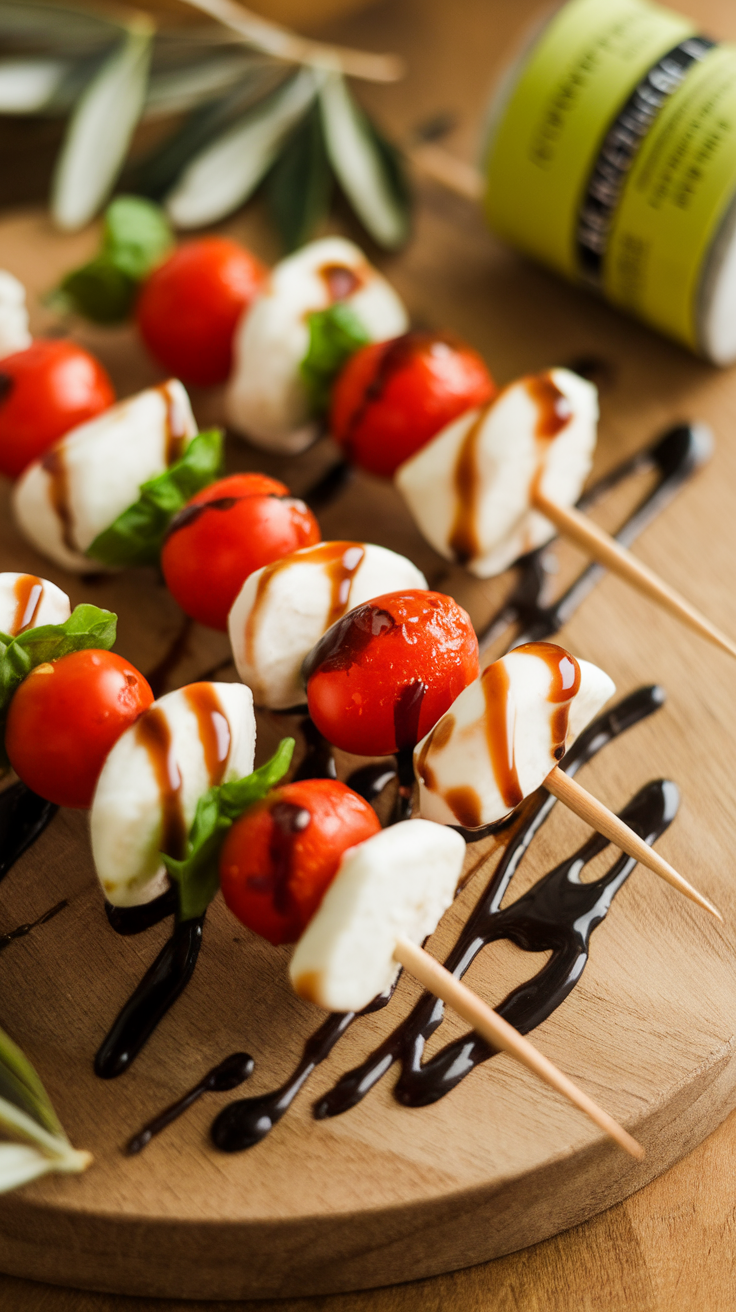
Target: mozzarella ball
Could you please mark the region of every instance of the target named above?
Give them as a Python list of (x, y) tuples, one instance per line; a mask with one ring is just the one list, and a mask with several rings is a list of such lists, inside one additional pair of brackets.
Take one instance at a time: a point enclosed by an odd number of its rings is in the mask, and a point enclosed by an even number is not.
[(229, 424), (252, 443), (270, 451), (296, 453), (306, 449), (319, 433), (320, 425), (311, 414), (308, 394), (300, 374), (300, 365), (307, 355), (310, 337), (308, 317), (311, 312), (324, 310), (338, 301), (356, 314), (371, 341), (387, 340), (404, 332), (409, 325), (404, 305), (386, 280), (370, 265), (358, 247), (343, 238), (331, 237), (310, 243), (273, 267), (265, 289), (241, 320), (234, 337), (234, 365), (226, 396), (226, 411)]
[(55, 625), (64, 623), (70, 616), (71, 612), (69, 597), (53, 583), (34, 575), (9, 572), (0, 573), (0, 632), (12, 636), (43, 625)]
[(28, 316), (25, 289), (21, 282), (8, 272), (0, 270), (0, 359), (26, 349), (31, 343), (32, 339), (28, 327)]
[(297, 994), (327, 1010), (339, 1012), (359, 1011), (392, 985), (400, 968), (393, 954), (399, 936), (419, 945), (432, 932), (453, 900), (465, 857), (465, 841), (454, 831), (416, 819), (391, 826), (344, 853), (336, 876), (295, 949), (290, 966), (290, 976)]
[(456, 420), (396, 471), (395, 480), (421, 532), (443, 557), (465, 564), (471, 572), (482, 579), (500, 573), (519, 557), (549, 541), (557, 532), (552, 524), (531, 507), (535, 488), (562, 507), (576, 503), (592, 464), (598, 414), (596, 387), (567, 369), (552, 369), (546, 373), (523, 378), (507, 387), (485, 409), (470, 411)]
[(199, 799), (215, 784), (237, 780), (253, 772), (256, 727), (251, 691), (243, 685), (199, 682), (167, 694), (152, 704), (115, 744), (105, 762), (97, 784), (90, 815), (92, 850), (97, 873), (107, 899), (115, 906), (132, 906), (150, 901), (167, 887), (168, 877), (159, 856), (161, 851), (180, 859)]
[(198, 431), (186, 391), (176, 379), (122, 401), (68, 433), (43, 456), (28, 467), (16, 485), (13, 496), (14, 513), (22, 531), (38, 550), (69, 570), (85, 573), (96, 566), (84, 553), (98, 535), (139, 499), (141, 484), (164, 472), (181, 455)]
[(235, 664), (241, 679), (251, 687), (256, 704), (273, 709), (286, 709), (305, 702), (306, 694), (300, 671), (305, 658), (329, 627), (349, 610), (387, 592), (427, 587), (425, 577), (408, 559), (385, 548), (371, 544), (338, 541), (303, 548), (249, 575), (230, 612), (228, 626)]
[(608, 674), (586, 660), (577, 661), (562, 649), (547, 643), (531, 643), (514, 650), (490, 666), (462, 692), (445, 715), (415, 749), (414, 765), (420, 788), (420, 815), (435, 822), (475, 829), (501, 820), (541, 785), (570, 745), (616, 690)]

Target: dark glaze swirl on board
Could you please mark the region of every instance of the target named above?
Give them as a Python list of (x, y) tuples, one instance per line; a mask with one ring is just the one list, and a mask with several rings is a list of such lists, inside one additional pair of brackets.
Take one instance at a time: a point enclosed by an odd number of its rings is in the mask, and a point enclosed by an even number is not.
[(12, 636), (16, 636), (33, 627), (36, 623), (38, 612), (44, 595), (44, 582), (39, 577), (27, 574), (21, 574), (16, 579), (13, 589), (16, 606), (15, 613), (9, 633)]

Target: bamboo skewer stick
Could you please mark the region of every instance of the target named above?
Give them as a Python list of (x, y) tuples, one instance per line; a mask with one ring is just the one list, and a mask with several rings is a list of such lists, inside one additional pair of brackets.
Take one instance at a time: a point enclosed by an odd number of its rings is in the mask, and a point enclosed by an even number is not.
[(629, 583), (646, 596), (657, 603), (692, 630), (732, 656), (736, 657), (736, 644), (677, 592), (597, 525), (574, 508), (561, 508), (536, 488), (532, 496), (533, 507), (551, 521), (561, 534), (571, 540), (596, 561)]
[(277, 24), (267, 20), (233, 0), (185, 0), (189, 5), (209, 15), (236, 33), (260, 51), (287, 62), (309, 64), (319, 67), (340, 71), (347, 75), (377, 82), (393, 82), (404, 75), (404, 61), (396, 55), (379, 54), (323, 44), (300, 36)]
[(650, 869), (682, 893), (721, 921), (723, 917), (716, 907), (687, 881), (647, 843), (642, 839), (623, 821), (556, 765), (544, 782), (544, 787), (554, 796), (588, 824), (636, 860)]
[(494, 1047), (508, 1053), (587, 1115), (612, 1139), (634, 1158), (642, 1159), (645, 1150), (617, 1121), (601, 1108), (512, 1026), (423, 949), (403, 937), (399, 937), (394, 952), (395, 959), (425, 987), (459, 1014), (483, 1038)]

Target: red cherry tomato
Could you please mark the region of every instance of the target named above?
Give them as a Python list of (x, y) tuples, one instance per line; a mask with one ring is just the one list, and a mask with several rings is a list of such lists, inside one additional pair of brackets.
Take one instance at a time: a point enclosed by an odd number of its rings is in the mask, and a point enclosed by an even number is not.
[(183, 244), (150, 275), (140, 291), (136, 308), (138, 327), (149, 350), (164, 368), (186, 382), (198, 385), (211, 385), (225, 381), (231, 370), (233, 337), (238, 321), (261, 288), (267, 272), (264, 266), (241, 245), (225, 237), (211, 236)]
[(319, 524), (304, 503), (291, 497), (285, 485), (262, 474), (238, 474), (218, 481), (196, 495), (172, 521), (161, 553), (161, 564), (167, 586), (183, 610), (194, 619), (213, 628), (226, 630), (228, 613), (245, 580), (253, 571), (302, 547), (320, 542)]
[(349, 612), (329, 629), (304, 662), (309, 712), (320, 732), (334, 745), (350, 753), (379, 756), (414, 747), (437, 722), (463, 689), (479, 675), (478, 642), (468, 615), (450, 596), (420, 589), (385, 594)]
[(18, 477), (28, 465), (72, 429), (110, 407), (116, 399), (112, 384), (102, 365), (90, 354), (69, 341), (43, 339), (34, 342), (26, 349), (0, 359), (0, 472), (12, 478)]
[(320, 905), (325, 892), (335, 875), (344, 851), (375, 834), (380, 828), (379, 818), (367, 802), (340, 781), (326, 779), (315, 779), (283, 785), (246, 813), (229, 831), (220, 856), (220, 878), (225, 903), (240, 921), (275, 945), (296, 941)]
[(398, 467), (461, 413), (490, 401), (496, 393), (495, 385), (479, 354), (449, 336), (414, 331), (390, 341), (366, 345), (352, 356), (334, 384), (330, 420), (331, 432), (356, 464), (372, 473), (390, 478)]
[(6, 723), (5, 746), (14, 771), (34, 792), (55, 804), (76, 808), (89, 808), (105, 758), (119, 737), (153, 701), (153, 694), (145, 678), (127, 660), (109, 651), (92, 649), (71, 653), (54, 662), (37, 666), (25, 679), (12, 698)]

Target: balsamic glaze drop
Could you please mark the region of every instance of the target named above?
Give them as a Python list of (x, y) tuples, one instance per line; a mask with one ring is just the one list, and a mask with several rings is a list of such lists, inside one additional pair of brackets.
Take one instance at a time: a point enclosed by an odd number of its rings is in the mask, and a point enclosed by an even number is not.
[(54, 817), (59, 807), (35, 795), (24, 783), (19, 781), (0, 793), (0, 881), (5, 877), (13, 865), (36, 840)]
[(185, 1112), (206, 1092), (222, 1092), (231, 1090), (237, 1087), (250, 1077), (254, 1068), (253, 1058), (247, 1053), (238, 1052), (230, 1055), (206, 1074), (201, 1081), (175, 1102), (154, 1118), (140, 1131), (129, 1140), (126, 1151), (128, 1155), (135, 1155), (142, 1151), (153, 1138)]

